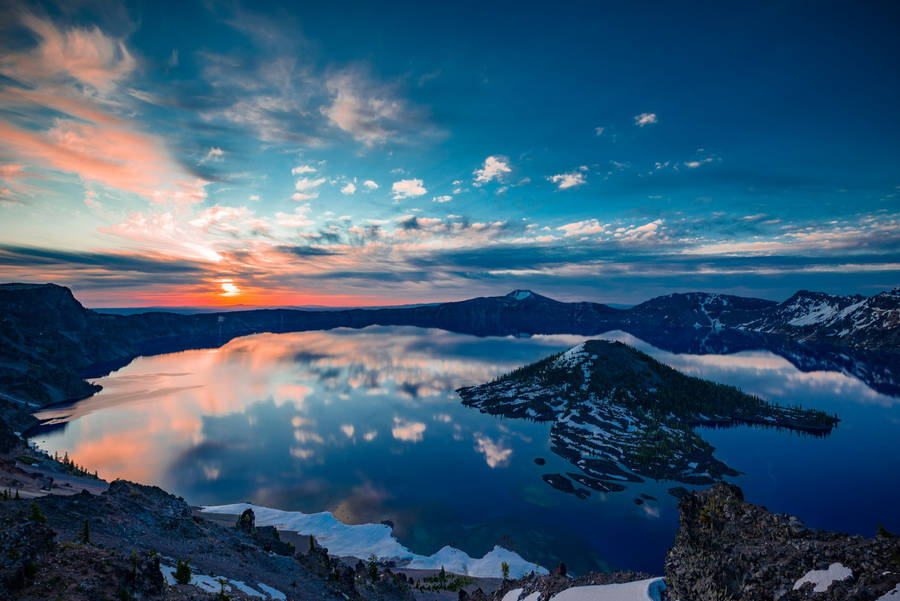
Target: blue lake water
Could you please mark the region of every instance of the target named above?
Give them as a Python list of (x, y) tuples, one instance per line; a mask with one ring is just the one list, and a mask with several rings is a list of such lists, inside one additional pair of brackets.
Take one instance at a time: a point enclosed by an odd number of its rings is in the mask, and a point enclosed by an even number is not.
[[(449, 543), (478, 558), (498, 543), (550, 568), (561, 559), (573, 570), (624, 568), (661, 573), (664, 555), (677, 530), (677, 501), (665, 491), (679, 483), (651, 481), (632, 485), (624, 493), (593, 494), (585, 500), (550, 488), (541, 478), (543, 474), (572, 472), (572, 466), (549, 450), (549, 424), (489, 416), (461, 405), (455, 388), (477, 384), (585, 340), (578, 336), (537, 336), (530, 338), (483, 338), (414, 327), (371, 327), (363, 329), (256, 335), (236, 339), (219, 348), (140, 358), (98, 381), (103, 391), (70, 407), (48, 409), (38, 416), (59, 424), (32, 439), (47, 451), (65, 453), (109, 479), (119, 477), (160, 486), (196, 504), (221, 504), (245, 501), (286, 510), (329, 511), (346, 523), (392, 521), (397, 539), (416, 553), (429, 554)], [(786, 360), (765, 350), (723, 355), (689, 355), (664, 352), (620, 331), (602, 337), (626, 342), (681, 371), (736, 386), (774, 402), (797, 403), (837, 413), (842, 420), (834, 433), (824, 439), (754, 426), (700, 432), (717, 448), (716, 456), (744, 474), (730, 480), (743, 487), (747, 500), (802, 517), (809, 525), (873, 536), (878, 523), (900, 532), (900, 437), (900, 399), (877, 393), (855, 378), (836, 372), (801, 372)], [(637, 506), (633, 500), (643, 492), (658, 499)]]

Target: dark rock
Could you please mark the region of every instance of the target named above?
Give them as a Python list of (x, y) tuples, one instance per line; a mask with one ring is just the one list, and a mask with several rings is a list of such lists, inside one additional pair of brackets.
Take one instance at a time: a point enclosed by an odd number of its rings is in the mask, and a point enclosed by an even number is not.
[(470, 595), (470, 601), (488, 601), (488, 597), (480, 587), (477, 587)]
[(460, 589), (458, 592), (458, 601), (469, 601), (469, 595), (464, 589)]
[(565, 565), (561, 560), (556, 567), (550, 573), (551, 576), (556, 577), (565, 577), (567, 574), (567, 570)]
[(256, 528), (255, 536), (260, 545), (266, 551), (271, 551), (280, 555), (290, 556), (294, 554), (294, 547), (291, 543), (280, 540), (280, 536), (277, 530), (274, 526), (261, 526)]
[(35, 575), (38, 565), (56, 548), (55, 533), (45, 524), (9, 518), (0, 521), (0, 599), (13, 598), (12, 594), (28, 585)]
[(677, 499), (680, 499), (689, 493), (688, 489), (678, 486), (680, 487), (675, 487), (669, 488), (667, 492), (671, 495)]
[(242, 532), (249, 535), (253, 535), (255, 528), (255, 515), (252, 509), (248, 508), (242, 512), (237, 521), (235, 527)]
[(542, 466), (545, 465), (546, 461), (543, 457), (538, 457), (534, 459), (534, 463), (538, 465), (538, 466)]
[(640, 498), (634, 498), (633, 501), (636, 505), (642, 505), (644, 504), (644, 500)]
[(574, 494), (575, 492), (575, 488), (571, 481), (562, 475), (560, 474), (542, 474), (542, 479), (552, 487), (563, 492)]
[(394, 528), (394, 523), (391, 519), (386, 519), (379, 522), (383, 525), (385, 525), (392, 529)]
[[(712, 489), (686, 494), (679, 503), (680, 525), (674, 544), (667, 554), (665, 565), (667, 586), (673, 598), (697, 600), (728, 599), (747, 601), (793, 600), (811, 598), (822, 601), (859, 601), (876, 599), (894, 588), (900, 581), (900, 541), (888, 538), (869, 539), (807, 528), (796, 517), (770, 513), (764, 508), (745, 502), (739, 487), (718, 482)], [(794, 591), (794, 584), (811, 570), (826, 569), (831, 563), (839, 563), (852, 570), (852, 577), (846, 580), (833, 582), (826, 592), (812, 594), (809, 586)]]

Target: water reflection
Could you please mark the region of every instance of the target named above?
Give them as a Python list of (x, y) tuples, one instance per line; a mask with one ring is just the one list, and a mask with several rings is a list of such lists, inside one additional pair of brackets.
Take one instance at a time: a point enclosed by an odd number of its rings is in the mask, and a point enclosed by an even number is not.
[[(371, 327), (367, 329), (256, 335), (232, 340), (220, 348), (141, 358), (98, 381), (104, 390), (87, 400), (39, 413), (50, 425), (33, 438), (46, 450), (64, 452), (108, 478), (120, 477), (159, 485), (200, 505), (245, 501), (308, 512), (328, 510), (347, 523), (391, 520), (403, 545), (426, 555), (449, 543), (479, 557), (497, 542), (547, 566), (563, 559), (575, 572), (614, 566), (658, 572), (677, 525), (676, 501), (665, 492), (672, 483), (645, 482), (617, 495), (594, 494), (585, 500), (556, 491), (541, 480), (542, 474), (571, 471), (568, 463), (548, 450), (549, 425), (492, 417), (462, 406), (454, 389), (479, 383), (585, 340), (580, 336), (537, 336), (528, 339), (484, 338), (409, 327)], [(815, 461), (831, 463), (829, 491), (843, 508), (855, 506), (852, 491), (860, 485), (853, 470), (837, 469), (840, 456), (853, 453), (854, 462), (877, 463), (895, 472), (900, 468), (894, 441), (897, 399), (875, 392), (856, 379), (838, 372), (800, 372), (792, 363), (767, 351), (747, 351), (731, 355), (688, 355), (662, 351), (628, 334), (616, 332), (603, 336), (631, 344), (681, 371), (737, 386), (771, 400), (797, 402), (839, 413), (844, 422), (827, 441), (807, 440), (779, 432), (743, 437), (743, 430), (703, 433), (719, 449), (722, 460), (748, 474), (736, 479), (750, 499), (760, 494), (772, 508), (806, 515), (809, 499), (793, 487), (798, 467), (814, 471)], [(866, 507), (890, 529), (900, 529), (900, 518), (889, 504), (900, 492), (898, 483), (873, 476), (867, 484)], [(861, 532), (864, 524), (827, 513), (813, 513), (829, 527)], [(642, 492), (658, 499), (637, 506), (632, 500)], [(756, 474), (756, 465), (767, 465), (764, 476)]]

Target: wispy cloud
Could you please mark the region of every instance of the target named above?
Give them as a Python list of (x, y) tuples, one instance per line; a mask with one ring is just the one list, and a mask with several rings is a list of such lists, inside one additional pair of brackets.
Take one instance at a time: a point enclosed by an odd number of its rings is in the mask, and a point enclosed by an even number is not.
[(645, 126), (658, 123), (658, 116), (654, 113), (642, 113), (635, 116), (634, 119), (635, 125), (639, 127), (645, 127)]

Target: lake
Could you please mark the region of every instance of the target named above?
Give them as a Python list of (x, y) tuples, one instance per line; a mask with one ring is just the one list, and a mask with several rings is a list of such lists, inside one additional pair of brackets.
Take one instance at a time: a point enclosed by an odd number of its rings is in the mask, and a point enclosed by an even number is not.
[[(571, 464), (549, 451), (549, 424), (490, 416), (463, 406), (454, 389), (480, 383), (586, 340), (578, 335), (484, 338), (429, 329), (375, 326), (366, 328), (246, 336), (219, 347), (141, 358), (97, 381), (104, 388), (98, 394), (70, 406), (49, 408), (37, 414), (51, 424), (32, 438), (43, 450), (67, 454), (107, 479), (122, 478), (160, 486), (196, 505), (244, 502), (302, 512), (330, 511), (344, 523), (392, 522), (397, 539), (416, 553), (431, 554), (448, 543), (479, 558), (497, 543), (549, 568), (563, 559), (571, 571), (620, 568), (662, 573), (664, 555), (677, 529), (677, 502), (666, 490), (679, 483), (646, 481), (619, 493), (596, 493), (584, 500), (551, 488), (540, 476), (573, 471)], [(758, 427), (701, 430), (701, 435), (717, 448), (716, 457), (744, 474), (728, 479), (743, 488), (746, 500), (801, 517), (811, 526), (873, 536), (879, 523), (899, 532), (900, 399), (876, 392), (857, 379), (838, 372), (801, 372), (785, 359), (764, 350), (722, 355), (677, 354), (660, 350), (624, 332), (611, 332), (601, 337), (622, 341), (685, 373), (733, 385), (769, 400), (814, 407), (838, 414), (842, 421), (831, 435), (823, 438)], [(638, 506), (633, 500), (642, 493), (656, 498)]]

